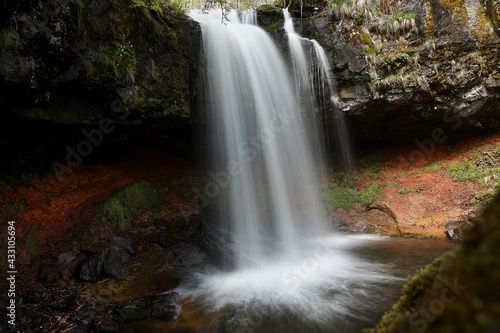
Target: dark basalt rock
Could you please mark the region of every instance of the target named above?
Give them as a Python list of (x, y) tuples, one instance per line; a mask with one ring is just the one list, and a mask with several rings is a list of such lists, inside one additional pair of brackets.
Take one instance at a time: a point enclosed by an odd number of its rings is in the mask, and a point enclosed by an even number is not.
[(130, 239), (126, 239), (123, 246), (124, 249), (129, 255), (134, 256), (137, 252), (138, 251), (136, 242)]
[(116, 316), (117, 321), (124, 323), (125, 322), (129, 322), (146, 318), (148, 316), (145, 310), (140, 307), (133, 305), (127, 305), (125, 306), (116, 308), (115, 310)]
[(163, 320), (170, 321), (177, 320), (180, 314), (180, 307), (178, 304), (180, 297), (179, 293), (173, 292), (169, 292), (160, 296), (162, 297), (152, 306), (151, 315), (153, 317), (159, 318)]
[(105, 274), (113, 278), (121, 280), (125, 279), (126, 277), (125, 267), (124, 267), (121, 256), (114, 250), (109, 250), (105, 256), (103, 266)]
[[(500, 31), (495, 21), (500, 11), (497, 3), (475, 0), (466, 5), (451, 4), (445, 0), (440, 1), (428, 0), (405, 0), (400, 2), (394, 12), (413, 13), (418, 33), (407, 31), (396, 36), (387, 35), (385, 23), (392, 15), (375, 16), (371, 19), (367, 18), (367, 14), (353, 6), (347, 6), (353, 14), (339, 18), (333, 11), (320, 13), (312, 19), (295, 17), (295, 30), (303, 36), (316, 39), (324, 48), (333, 72), (336, 86), (336, 106), (344, 115), (349, 126), (352, 138), (362, 145), (379, 146), (409, 143), (428, 139), (433, 141), (433, 130), (443, 130), (445, 139), (452, 141), (463, 137), (496, 132), (500, 127), (500, 111), (499, 77), (496, 71), (500, 64), (499, 39), (489, 25), (491, 21), (496, 32)], [(284, 31), (276, 29), (270, 33), (285, 55), (289, 53)], [(267, 21), (259, 22), (265, 29), (282, 19), (263, 14)], [(331, 107), (321, 111), (326, 124), (331, 116)], [(290, 3), (285, 1), (283, 7)]]
[(79, 278), (85, 281), (90, 282), (94, 282), (98, 281), (101, 277), (102, 265), (102, 263), (99, 258), (95, 257), (94, 257), (87, 260), (82, 264), (79, 275)]
[[(90, 131), (98, 127), (102, 119), (109, 119), (115, 125), (127, 127), (120, 133), (107, 134), (105, 145), (94, 149), (93, 156), (107, 144), (126, 141), (132, 136), (150, 135), (169, 144), (177, 138), (191, 135), (193, 98), (196, 94), (201, 31), (199, 24), (167, 7), (161, 15), (142, 6), (136, 7), (132, 1), (63, 0), (21, 1), (14, 3), (9, 0), (0, 4), (0, 31), (7, 36), (0, 50), (0, 150), (4, 152), (0, 158), (0, 168), (17, 171), (27, 169), (29, 164), (46, 166), (55, 160), (63, 160), (66, 156), (65, 147), (86, 138), (80, 134), (83, 129)], [(30, 155), (19, 158), (17, 151), (23, 150), (24, 146), (29, 147)]]

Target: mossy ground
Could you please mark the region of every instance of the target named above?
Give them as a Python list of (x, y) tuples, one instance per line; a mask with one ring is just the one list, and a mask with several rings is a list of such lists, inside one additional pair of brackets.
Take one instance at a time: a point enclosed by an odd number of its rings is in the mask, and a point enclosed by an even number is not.
[(159, 190), (155, 189), (152, 185), (146, 182), (139, 182), (122, 190), (115, 196), (109, 199), (101, 206), (96, 218), (104, 222), (108, 222), (116, 224), (120, 230), (126, 231), (131, 229), (131, 219), (143, 212), (159, 206), (163, 201)]
[[(428, 156), (412, 159), (410, 153), (419, 147), (415, 145), (364, 152), (353, 167), (348, 170), (331, 172), (321, 186), (323, 202), (335, 219), (346, 225), (347, 229), (362, 230), (360, 223), (366, 225), (365, 232), (380, 232), (384, 234), (411, 237), (425, 237), (446, 238), (446, 224), (458, 221), (466, 221), (480, 212), (492, 199), (497, 190), (499, 173), (498, 164), (500, 137), (496, 136), (436, 145), (434, 152)], [(380, 212), (376, 214), (371, 209), (376, 209)], [(396, 222), (399, 228), (392, 228)]]

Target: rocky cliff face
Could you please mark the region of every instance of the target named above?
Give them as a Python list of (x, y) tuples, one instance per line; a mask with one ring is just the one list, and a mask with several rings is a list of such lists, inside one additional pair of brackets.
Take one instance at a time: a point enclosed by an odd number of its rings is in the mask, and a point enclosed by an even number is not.
[(317, 39), (325, 49), (330, 60), (337, 83), (337, 95), (332, 98), (348, 119), (351, 126), (351, 133), (354, 139), (365, 144), (384, 145), (427, 139), (441, 141), (445, 138), (457, 138), (466, 134), (475, 134), (499, 130), (499, 107), (500, 77), (498, 70), (500, 56), (499, 49), (497, 4), (491, 2), (475, 0), (449, 1), (426, 1), (404, 0), (390, 5), (386, 2), (338, 0), (331, 3), (328, 13), (319, 11), (314, 15), (297, 21), (297, 28), (302, 30), (302, 35)]
[(199, 26), (170, 7), (157, 8), (129, 0), (104, 1), (90, 0), (71, 1), (67, 0), (56, 1), (48, 0), (38, 2), (28, 1), (3, 1), (0, 40), (0, 100), (3, 118), (9, 114), (67, 124), (91, 124), (102, 117), (109, 117), (117, 122), (133, 124), (156, 124), (160, 121), (166, 126), (190, 122), (191, 98), (194, 94), (199, 54)]

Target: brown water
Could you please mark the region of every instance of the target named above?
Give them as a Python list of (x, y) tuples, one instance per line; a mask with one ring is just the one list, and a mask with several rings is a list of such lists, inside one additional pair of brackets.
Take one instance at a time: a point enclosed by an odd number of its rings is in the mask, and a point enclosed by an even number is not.
[(402, 239), (360, 235), (329, 236), (330, 241), (320, 246), (316, 241), (303, 246), (305, 255), (297, 262), (275, 258), (269, 261), (269, 265), (241, 272), (225, 273), (212, 276), (200, 276), (197, 287), (180, 288), (182, 308), (180, 318), (174, 322), (166, 322), (156, 319), (147, 319), (131, 324), (139, 332), (319, 332), (359, 332), (364, 328), (373, 326), (379, 319), (399, 298), (402, 285), (406, 282), (408, 277), (443, 253), (452, 249), (455, 245), (447, 241)]

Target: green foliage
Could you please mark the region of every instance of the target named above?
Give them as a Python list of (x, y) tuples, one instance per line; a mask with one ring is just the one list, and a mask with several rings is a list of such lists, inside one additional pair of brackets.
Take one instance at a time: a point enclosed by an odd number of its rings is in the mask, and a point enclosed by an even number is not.
[(92, 74), (94, 70), (93, 62), (92, 61), (87, 59), (88, 60), (84, 60), (82, 64), (86, 71), (87, 75), (92, 75)]
[(410, 56), (406, 53), (398, 53), (389, 56), (385, 63), (386, 66), (390, 66), (393, 71), (401, 68), (407, 64), (410, 58)]
[(142, 210), (149, 210), (161, 204), (163, 200), (161, 196), (160, 191), (156, 189), (150, 184), (146, 182), (140, 182), (126, 188), (120, 192), (117, 196), (124, 204), (126, 206), (133, 210), (137, 209)]
[(161, 13), (162, 13), (163, 9), (161, 5), (160, 6), (160, 1), (156, 0), (132, 0), (132, 6), (133, 8), (140, 7), (155, 11)]
[(100, 212), (95, 216), (102, 221), (116, 223), (121, 230), (131, 230), (130, 222), (132, 218), (138, 215), (142, 212), (150, 210), (160, 205), (163, 201), (160, 192), (150, 184), (145, 182), (140, 182), (126, 188), (117, 194), (116, 196), (109, 199), (100, 207)]
[(418, 270), (408, 283), (403, 286), (402, 291), (403, 294), (389, 312), (385, 313), (375, 328), (371, 329), (364, 329), (363, 333), (383, 333), (396, 332), (398, 327), (402, 324), (404, 325), (410, 322), (408, 318), (412, 313), (408, 308), (426, 292), (432, 285), (437, 273), (441, 271), (448, 266), (450, 262), (455, 256), (455, 251), (450, 251), (435, 259), (433, 262), (422, 269)]
[(471, 206), (474, 205), (481, 203), (481, 200), (479, 200), (475, 198), (471, 200), (466, 204)]
[(52, 30), (47, 26), (43, 26), (44, 34), (47, 40), (50, 40), (53, 34)]
[(352, 5), (352, 0), (331, 0), (329, 3), (330, 8), (333, 4), (339, 5), (339, 6), (345, 3), (349, 5)]
[(415, 19), (416, 17), (417, 16), (413, 13), (408, 13), (398, 12), (397, 14), (393, 16), (390, 20), (394, 21), (397, 20), (411, 19)]
[(398, 188), (398, 193), (402, 195), (403, 195), (414, 192), (413, 190), (405, 188), (400, 188), (399, 190)]
[(19, 38), (19, 34), (15, 31), (9, 30), (3, 30), (1, 31), (0, 32), (0, 52), (4, 52), (12, 45), (12, 41), (15, 39)]
[(172, 7), (177, 13), (185, 15), (187, 10), (188, 9), (186, 4), (184, 1), (180, 0), (170, 0), (169, 2)]
[(109, 220), (115, 223), (117, 223), (118, 227), (122, 230), (130, 230), (130, 221), (132, 214), (122, 203), (119, 199), (113, 197), (109, 199), (101, 206), (101, 212), (103, 222)]
[(128, 41), (116, 48), (115, 57), (119, 67), (118, 70), (118, 76), (122, 74), (132, 74), (135, 66), (135, 47)]
[(322, 187), (322, 197), (325, 202), (327, 207), (330, 211), (334, 211), (340, 208), (350, 210), (353, 208), (353, 205), (356, 201), (357, 194), (358, 194), (356, 190), (349, 188), (341, 188), (335, 184), (331, 184), (326, 187)]
[(342, 171), (337, 171), (331, 170), (329, 173), (329, 178), (334, 179), (336, 183), (341, 183), (347, 186), (351, 186), (355, 185), (357, 181), (361, 180), (362, 177), (358, 176), (356, 172), (351, 169), (350, 170)]
[(425, 40), (425, 42), (430, 43), (436, 43), (438, 42), (438, 38), (434, 37), (427, 37)]
[(374, 179), (383, 178), (382, 174), (379, 171), (383, 169), (382, 160), (382, 152), (377, 150), (371, 152), (357, 163), (362, 167), (361, 172), (364, 176)]
[(462, 161), (449, 163), (448, 170), (450, 176), (454, 182), (474, 182), (478, 180), (481, 176), (482, 170), (475, 165), (472, 161), (466, 160)]
[(327, 208), (331, 211), (334, 211), (340, 208), (348, 210), (352, 209), (354, 204), (358, 203), (364, 206), (370, 205), (379, 195), (379, 184), (374, 182), (366, 189), (359, 191), (349, 188), (343, 188), (335, 184), (330, 184), (322, 187), (322, 191), (321, 195), (326, 204)]
[(429, 164), (423, 167), (422, 170), (424, 172), (437, 172), (442, 171), (442, 166), (438, 163), (431, 163), (433, 164)]
[(180, 0), (140, 0), (132, 0), (132, 8), (138, 8), (136, 7), (142, 8), (156, 12), (160, 14), (163, 13), (165, 8), (169, 6), (176, 12), (183, 15), (185, 14), (188, 6), (184, 1)]
[(110, 67), (111, 65), (111, 61), (108, 55), (100, 53), (98, 54), (97, 55), (97, 63), (101, 65), (103, 69), (106, 69)]
[(0, 205), (0, 216), (5, 218), (5, 219), (9, 220), (13, 219), (17, 217), (26, 210), (25, 206), (19, 203), (5, 203)]
[(379, 194), (379, 184), (374, 182), (366, 189), (359, 192), (359, 201), (362, 205), (367, 206), (374, 202), (375, 201)]
[(48, 103), (51, 99), (52, 97), (50, 92), (48, 91), (47, 91), (44, 93), (38, 94), (34, 102), (37, 106), (39, 102), (46, 103)]

